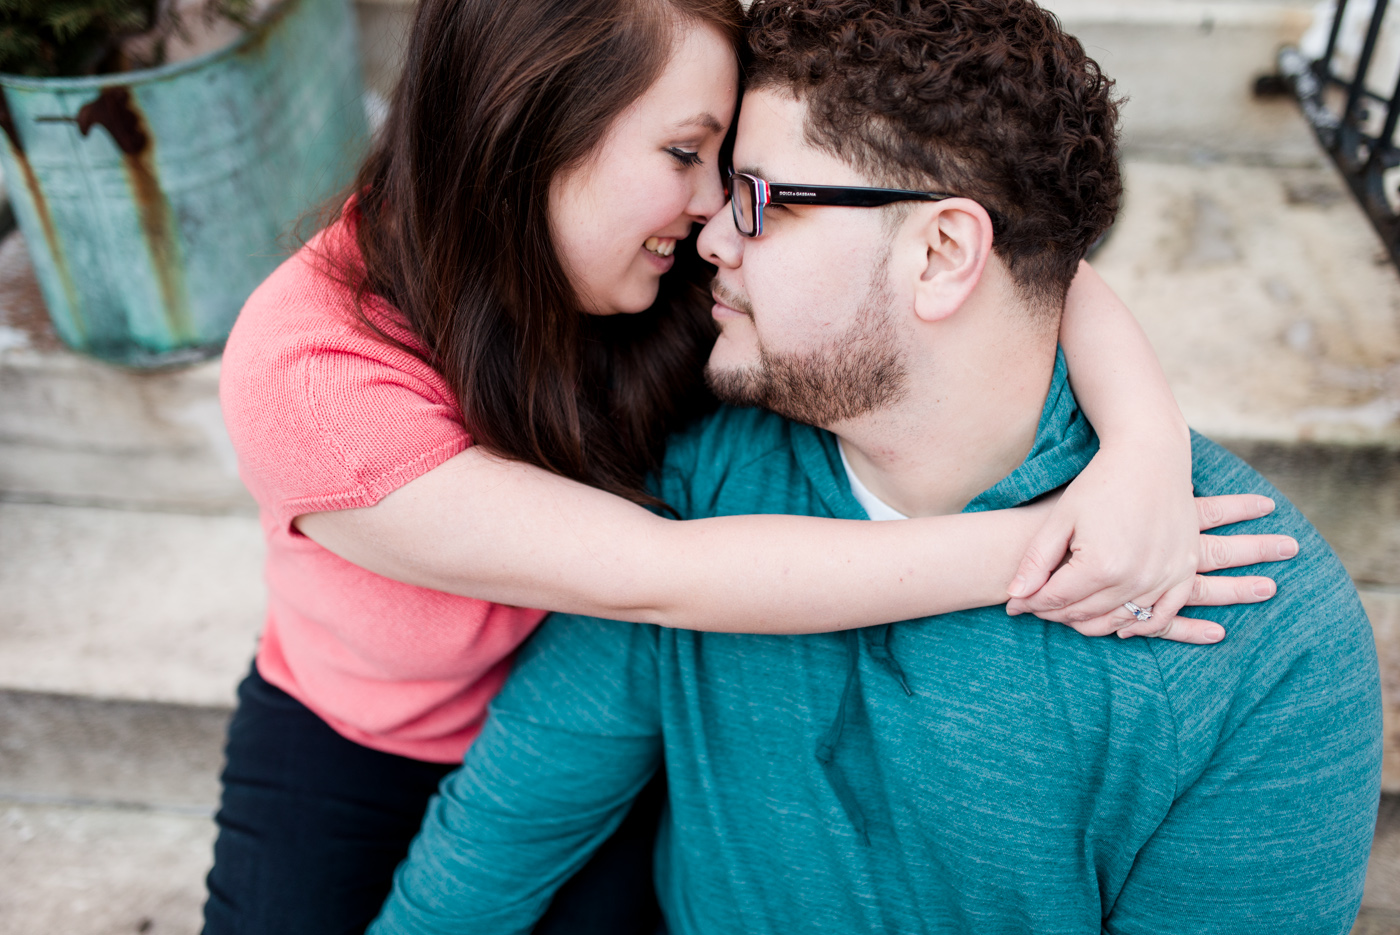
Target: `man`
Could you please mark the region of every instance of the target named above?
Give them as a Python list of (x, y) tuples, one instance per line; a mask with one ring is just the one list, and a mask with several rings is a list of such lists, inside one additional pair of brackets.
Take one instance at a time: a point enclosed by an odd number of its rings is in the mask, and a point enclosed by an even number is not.
[[(1259, 491), (1281, 500), (1269, 528), (1298, 538), (1303, 558), (1275, 570), (1279, 595), (1267, 604), (1222, 609), (1229, 637), (1211, 648), (1149, 640), (1087, 639), (1065, 627), (1011, 619), (998, 607), (845, 633), (789, 638), (702, 633), (556, 616), (527, 647), (462, 770), (447, 781), (374, 932), (526, 932), (557, 889), (617, 823), (663, 759), (670, 793), (657, 844), (657, 890), (670, 932), (1319, 932), (1347, 932), (1358, 908), (1379, 788), (1379, 687), (1370, 629), (1343, 569), (1313, 528), (1244, 464), (1203, 438), (1194, 441), (1197, 494)], [(672, 445), (658, 492), (685, 517), (762, 512), (858, 518), (1006, 508), (1051, 492), (1083, 469), (1096, 445), (1056, 355), (1056, 317), (1083, 250), (1111, 221), (1118, 193), (1107, 84), (1052, 18), (1024, 0), (757, 0), (752, 58), (734, 153), (736, 217), (712, 220), (699, 244), (719, 270), (714, 288), (723, 332), (710, 361), (712, 383), (723, 398), (776, 410), (727, 409)], [(873, 198), (831, 187), (935, 192), (871, 211), (802, 206)]]

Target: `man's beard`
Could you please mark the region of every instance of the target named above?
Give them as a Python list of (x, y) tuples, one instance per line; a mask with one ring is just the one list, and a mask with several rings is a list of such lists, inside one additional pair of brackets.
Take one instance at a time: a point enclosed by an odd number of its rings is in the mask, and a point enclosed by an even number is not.
[[(796, 421), (823, 427), (847, 421), (898, 401), (905, 391), (907, 372), (895, 327), (886, 275), (888, 254), (873, 269), (870, 286), (849, 329), (813, 350), (797, 353), (772, 353), (760, 343), (758, 365), (734, 370), (719, 370), (707, 365), (705, 376), (709, 387), (722, 402), (738, 405), (761, 406)], [(740, 303), (741, 310), (751, 312), (747, 303)]]

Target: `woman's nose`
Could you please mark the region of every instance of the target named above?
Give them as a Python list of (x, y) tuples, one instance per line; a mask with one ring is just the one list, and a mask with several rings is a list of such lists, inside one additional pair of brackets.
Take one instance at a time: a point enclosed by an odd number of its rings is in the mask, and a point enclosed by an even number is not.
[(689, 208), (690, 214), (702, 223), (707, 223), (727, 207), (727, 195), (723, 184), (717, 173), (705, 173), (694, 190)]

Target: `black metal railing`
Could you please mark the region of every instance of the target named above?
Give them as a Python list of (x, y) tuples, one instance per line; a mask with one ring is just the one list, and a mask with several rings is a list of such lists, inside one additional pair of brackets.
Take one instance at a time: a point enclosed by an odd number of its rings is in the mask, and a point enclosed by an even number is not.
[[(1375, 53), (1381, 44), (1389, 0), (1338, 0), (1324, 54), (1315, 60), (1296, 47), (1285, 47), (1279, 54), (1279, 72), (1297, 98), (1305, 116), (1380, 235), (1396, 265), (1400, 267), (1400, 152), (1395, 139), (1400, 116), (1400, 74), (1382, 74), (1400, 70), (1400, 63), (1392, 54), (1379, 62)], [(1353, 8), (1352, 22), (1370, 6), (1364, 37), (1359, 48), (1351, 47), (1351, 35), (1342, 35), (1349, 5)], [(1388, 95), (1375, 90), (1378, 84), (1389, 91)]]

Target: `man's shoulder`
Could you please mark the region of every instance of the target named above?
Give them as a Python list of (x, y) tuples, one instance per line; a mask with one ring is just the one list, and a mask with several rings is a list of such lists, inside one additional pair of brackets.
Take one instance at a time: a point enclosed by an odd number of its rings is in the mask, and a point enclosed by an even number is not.
[(1217, 443), (1193, 433), (1193, 482), (1198, 496), (1246, 493), (1262, 494), (1274, 500), (1277, 508), (1266, 517), (1212, 530), (1217, 535), (1277, 533), (1293, 536), (1299, 543), (1299, 555), (1285, 562), (1265, 563), (1220, 572), (1227, 575), (1258, 574), (1273, 578), (1279, 587), (1276, 596), (1261, 604), (1211, 608), (1209, 614), (1229, 628), (1234, 624), (1240, 635), (1254, 641), (1288, 636), (1289, 642), (1301, 647), (1331, 642), (1344, 630), (1370, 644), (1371, 630), (1350, 577), (1332, 548), (1298, 508), (1246, 462)]
[[(1218, 493), (1257, 492), (1277, 498), (1277, 491), (1269, 482), (1245, 461), (1215, 441), (1193, 430), (1191, 434), (1193, 461), (1193, 481), (1198, 486), (1197, 495), (1213, 495)], [(1241, 483), (1249, 485), (1250, 489), (1241, 491), (1236, 487)], [(1203, 486), (1221, 489), (1202, 490)]]
[[(1220, 535), (1271, 533), (1290, 535), (1299, 541), (1299, 555), (1290, 561), (1252, 566), (1248, 569), (1229, 569), (1224, 574), (1266, 574), (1280, 584), (1279, 596), (1262, 607), (1280, 607), (1332, 598), (1355, 597), (1355, 588), (1336, 554), (1317, 530), (1289, 500), (1244, 460), (1210, 439), (1193, 432), (1193, 482), (1197, 496), (1252, 493), (1270, 497), (1277, 506), (1269, 516), (1210, 531)], [(1237, 608), (1246, 612), (1260, 604)], [(1284, 583), (1291, 585), (1288, 594), (1284, 590)]]
[[(1225, 575), (1259, 574), (1275, 579), (1277, 594), (1263, 603), (1189, 609), (1188, 614), (1219, 621), (1228, 633), (1223, 643), (1208, 647), (1162, 642), (1152, 644), (1163, 678), (1181, 722), (1183, 751), (1190, 759), (1190, 746), (1199, 741), (1203, 756), (1213, 741), (1261, 710), (1268, 709), (1289, 721), (1292, 729), (1306, 730), (1309, 719), (1338, 724), (1349, 722), (1358, 730), (1369, 723), (1370, 710), (1378, 701), (1378, 673), (1371, 628), (1349, 575), (1327, 542), (1293, 504), (1242, 459), (1211, 440), (1193, 435), (1193, 478), (1198, 496), (1253, 492), (1273, 498), (1277, 508), (1269, 516), (1212, 531), (1224, 535), (1280, 532), (1298, 540), (1300, 552), (1293, 560), (1224, 570)], [(1335, 718), (1343, 708), (1352, 712), (1352, 717)]]
[(791, 432), (799, 426), (782, 416), (762, 408), (722, 405), (716, 411), (669, 438), (665, 462), (668, 467), (685, 469), (702, 460), (741, 458), (746, 460), (772, 450), (790, 446)]
[(761, 488), (781, 489), (789, 486), (799, 470), (795, 453), (795, 435), (814, 435), (819, 431), (763, 409), (725, 406), (668, 440), (666, 458), (657, 479), (659, 495), (685, 519), (739, 512), (803, 512), (799, 503), (766, 504)]

